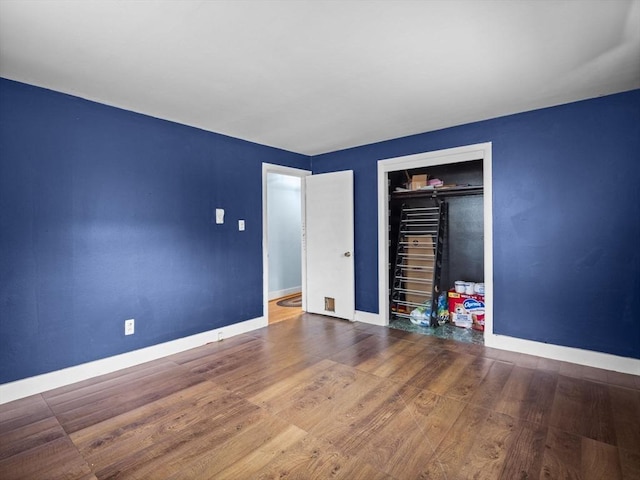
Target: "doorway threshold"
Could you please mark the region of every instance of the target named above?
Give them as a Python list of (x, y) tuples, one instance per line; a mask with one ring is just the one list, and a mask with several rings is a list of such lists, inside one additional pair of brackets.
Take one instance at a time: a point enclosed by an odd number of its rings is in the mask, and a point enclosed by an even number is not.
[(463, 328), (457, 327), (449, 323), (436, 327), (419, 326), (412, 323), (407, 318), (398, 318), (396, 319), (390, 319), (388, 327), (396, 329), (445, 339), (468, 343), (484, 345), (484, 334), (482, 332), (468, 328)]

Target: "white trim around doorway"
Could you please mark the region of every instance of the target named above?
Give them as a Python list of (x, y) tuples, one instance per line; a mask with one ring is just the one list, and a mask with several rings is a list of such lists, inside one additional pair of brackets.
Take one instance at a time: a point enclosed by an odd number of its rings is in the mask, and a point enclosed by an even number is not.
[[(285, 175), (303, 178), (313, 173), (307, 170), (266, 163), (262, 163), (262, 230), (263, 274), (263, 317), (268, 325), (269, 295), (269, 270), (268, 241), (267, 178), (269, 173)], [(302, 236), (301, 263), (302, 267), (301, 276), (302, 310), (306, 312), (306, 227), (305, 182), (301, 181), (301, 192)]]
[(494, 335), (493, 243), (492, 144), (488, 142), (478, 144), (387, 159), (378, 161), (378, 247), (379, 311), (378, 317), (374, 320), (372, 314), (360, 321), (382, 325), (389, 325), (389, 240), (388, 235), (389, 221), (389, 211), (388, 172), (483, 159), (483, 168), (484, 251), (485, 297), (485, 323), (484, 342), (487, 347), (528, 354), (583, 365), (626, 373), (640, 375), (640, 360), (565, 346), (549, 344), (502, 335)]
[(483, 160), (483, 184), (484, 188), (483, 201), (484, 227), (485, 325), (485, 345), (488, 338), (493, 336), (493, 249), (492, 226), (492, 186), (491, 161), (492, 143), (484, 143), (387, 159), (378, 161), (378, 239), (379, 319), (378, 324), (388, 325), (389, 321), (389, 207), (388, 173), (397, 171), (477, 160)]

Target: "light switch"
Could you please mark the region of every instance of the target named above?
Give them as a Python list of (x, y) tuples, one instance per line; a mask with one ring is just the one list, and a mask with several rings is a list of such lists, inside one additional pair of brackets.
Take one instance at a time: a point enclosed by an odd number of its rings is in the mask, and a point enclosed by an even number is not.
[(224, 222), (224, 209), (218, 208), (216, 208), (216, 224), (223, 224)]
[(238, 227), (239, 231), (244, 231), (245, 229), (245, 221), (243, 220), (239, 220), (238, 223)]

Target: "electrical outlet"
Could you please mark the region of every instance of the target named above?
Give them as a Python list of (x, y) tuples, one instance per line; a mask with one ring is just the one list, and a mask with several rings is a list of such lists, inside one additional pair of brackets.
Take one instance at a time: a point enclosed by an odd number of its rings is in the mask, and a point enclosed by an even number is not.
[(134, 334), (135, 330), (135, 320), (133, 319), (127, 319), (129, 320), (125, 320), (125, 335), (130, 335)]

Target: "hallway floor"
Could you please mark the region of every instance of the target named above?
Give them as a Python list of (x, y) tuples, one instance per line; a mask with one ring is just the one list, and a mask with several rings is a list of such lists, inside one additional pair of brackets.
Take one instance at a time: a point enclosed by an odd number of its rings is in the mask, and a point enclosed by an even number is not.
[(279, 298), (269, 301), (269, 324), (277, 323), (282, 321), (289, 320), (295, 318), (303, 313), (301, 307), (284, 307), (277, 304), (278, 302), (282, 300), (299, 296), (299, 294), (295, 294)]

